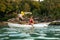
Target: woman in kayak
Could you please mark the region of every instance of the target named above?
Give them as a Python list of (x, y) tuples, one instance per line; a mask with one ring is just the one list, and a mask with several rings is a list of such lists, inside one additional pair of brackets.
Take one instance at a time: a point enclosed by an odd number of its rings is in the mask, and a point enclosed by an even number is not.
[(29, 20), (29, 25), (33, 26), (31, 28), (30, 34), (32, 31), (33, 33), (34, 25), (33, 27), (34, 21), (33, 16), (31, 16)]
[(29, 24), (32, 25), (34, 24), (34, 20), (32, 15), (29, 20)]

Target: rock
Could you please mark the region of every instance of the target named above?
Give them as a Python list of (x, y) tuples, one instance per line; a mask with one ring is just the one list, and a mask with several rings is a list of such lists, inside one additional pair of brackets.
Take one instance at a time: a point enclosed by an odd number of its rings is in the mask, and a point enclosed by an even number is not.
[(0, 22), (0, 26), (6, 26), (7, 24), (7, 22)]
[(60, 25), (60, 22), (51, 22), (50, 25)]
[(34, 21), (35, 24), (39, 23), (37, 22), (39, 21)]

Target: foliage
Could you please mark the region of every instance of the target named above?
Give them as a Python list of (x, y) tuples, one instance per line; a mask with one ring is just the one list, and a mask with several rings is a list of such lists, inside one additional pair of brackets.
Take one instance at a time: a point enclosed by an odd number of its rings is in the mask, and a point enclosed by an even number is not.
[[(3, 20), (7, 20), (11, 18), (17, 16), (12, 13), (15, 12), (19, 12), (23, 11), (28, 12), (32, 12), (34, 14), (31, 14), (35, 17), (39, 17), (40, 19), (48, 17), (47, 20), (49, 18), (51, 20), (56, 20), (60, 19), (60, 0), (45, 0), (41, 2), (37, 1), (25, 0), (0, 0), (0, 20), (5, 21)], [(9, 15), (10, 15), (10, 16), (9, 17)]]

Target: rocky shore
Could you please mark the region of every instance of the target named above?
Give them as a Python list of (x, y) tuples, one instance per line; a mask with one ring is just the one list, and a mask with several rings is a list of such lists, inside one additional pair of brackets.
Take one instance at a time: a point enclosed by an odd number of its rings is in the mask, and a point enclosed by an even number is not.
[[(3, 26), (8, 26), (8, 21), (2, 21), (4, 22), (0, 22), (0, 27)], [(20, 21), (22, 22), (18, 24), (26, 24), (28, 22), (24, 21)], [(17, 22), (10, 22), (13, 23), (19, 23)], [(35, 23), (38, 23), (38, 21), (35, 21)]]
[[(8, 26), (7, 22), (8, 23), (7, 21), (2, 21), (4, 22), (0, 22), (0, 27), (3, 26)], [(60, 22), (52, 22), (48, 25), (60, 25)], [(38, 23), (37, 20), (36, 23)], [(44, 22), (43, 21), (43, 23), (44, 23)]]
[(60, 22), (51, 22), (50, 25), (60, 25)]
[(3, 26), (7, 26), (7, 22), (5, 21), (1, 22), (0, 23), (0, 27)]

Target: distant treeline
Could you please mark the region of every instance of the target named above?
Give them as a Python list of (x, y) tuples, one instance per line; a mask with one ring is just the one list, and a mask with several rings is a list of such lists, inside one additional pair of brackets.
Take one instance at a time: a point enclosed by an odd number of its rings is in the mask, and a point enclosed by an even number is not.
[[(60, 18), (60, 0), (45, 0), (41, 2), (40, 1), (36, 1), (26, 0), (0, 0), (0, 21), (5, 21), (16, 16), (17, 15), (13, 13), (17, 12), (18, 13), (22, 11), (27, 12), (32, 12), (32, 15), (35, 17), (39, 17), (40, 20), (44, 20), (42, 19), (47, 20), (47, 19), (52, 20), (59, 20)], [(28, 15), (27, 14), (27, 16), (28, 16)]]

